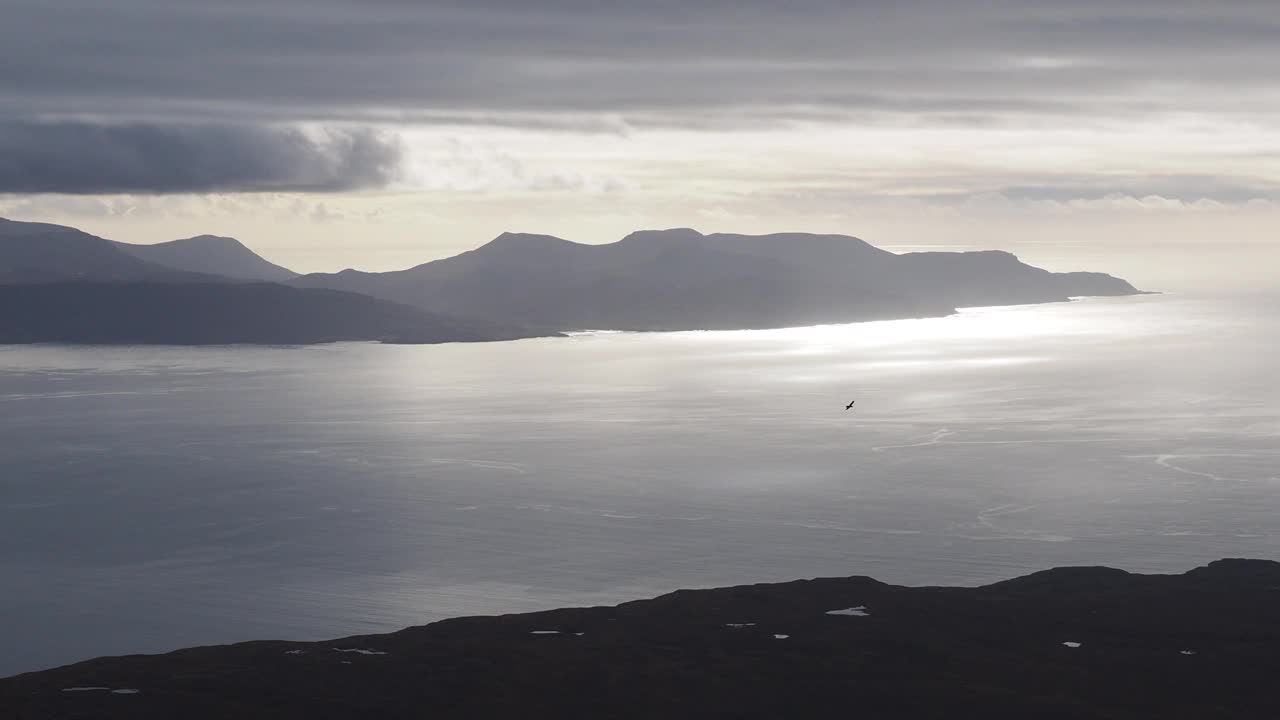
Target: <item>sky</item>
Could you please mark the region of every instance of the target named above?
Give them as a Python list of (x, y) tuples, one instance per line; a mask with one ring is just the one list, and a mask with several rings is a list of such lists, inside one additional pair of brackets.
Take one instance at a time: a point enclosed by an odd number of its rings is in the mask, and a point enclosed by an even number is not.
[(0, 0), (0, 216), (69, 224), (116, 240), (153, 242), (207, 233), (235, 236), (265, 256), (300, 271), (398, 269), (475, 247), (504, 231), (541, 232), (589, 243), (613, 241), (636, 229), (691, 226), (706, 232), (846, 232), (892, 250), (999, 248), (1053, 270), (1105, 269), (1151, 289), (1268, 287), (1280, 254), (1280, 9), (1273, 1), (827, 0), (360, 0)]

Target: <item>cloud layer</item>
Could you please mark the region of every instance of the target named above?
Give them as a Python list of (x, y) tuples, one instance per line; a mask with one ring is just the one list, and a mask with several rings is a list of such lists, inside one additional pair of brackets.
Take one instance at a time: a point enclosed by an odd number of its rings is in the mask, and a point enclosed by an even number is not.
[(393, 136), (365, 128), (330, 128), (308, 132), (295, 127), (208, 125), (103, 124), (75, 122), (0, 121), (0, 193), (60, 193), (69, 194), (299, 191), (330, 192), (386, 185), (399, 175), (402, 154), (400, 142)]
[[(720, 192), (761, 178), (769, 156), (795, 173), (832, 177), (818, 191), (849, 186), (845, 173), (862, 178), (853, 190), (950, 198), (995, 191), (1015, 197), (1098, 197), (1117, 193), (1246, 201), (1275, 195), (1280, 131), (1280, 19), (1271, 0), (1078, 0), (1068, 3), (1049, 0), (467, 0), (112, 0), (0, 0), (0, 193), (169, 193), (213, 191), (333, 191), (387, 185), (406, 163), (427, 188), (482, 187), (493, 163), (412, 162), (393, 137), (432, 127), (477, 136), (507, 128), (532, 137), (563, 165), (510, 173), (500, 186), (657, 187), (697, 175)], [(635, 143), (646, 151), (621, 178), (601, 184), (574, 179), (622, 174), (616, 167), (577, 166), (561, 159), (606, 136), (654, 138), (669, 132), (701, 135), (683, 147)], [(343, 127), (322, 137), (299, 127)], [(780, 133), (749, 147), (760, 131)], [(732, 144), (707, 139), (739, 132)]]
[(0, 108), (38, 112), (190, 114), (235, 113), (239, 116), (457, 118), (478, 115), (620, 113), (640, 121), (695, 122), (709, 112), (727, 120), (749, 114), (905, 113), (992, 117), (1047, 114), (1127, 116), (1139, 113), (1222, 108), (1224, 90), (1238, 95), (1231, 112), (1259, 113), (1274, 109), (1275, 65), (1280, 59), (1280, 21), (1271, 2), (1248, 0), (1146, 2), (1018, 0), (720, 0), (635, 2), (587, 0), (308, 0), (175, 2), (163, 0), (124, 0), (88, 4), (75, 0), (0, 0), (5, 16), (0, 35)]

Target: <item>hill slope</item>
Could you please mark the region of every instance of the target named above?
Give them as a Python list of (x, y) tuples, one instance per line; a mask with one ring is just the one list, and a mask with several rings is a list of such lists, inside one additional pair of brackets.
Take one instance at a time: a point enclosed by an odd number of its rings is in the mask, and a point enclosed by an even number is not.
[(173, 279), (176, 274), (172, 269), (146, 261), (123, 251), (112, 242), (69, 227), (43, 223), (18, 222), (0, 218), (0, 284), (31, 283), (79, 279), (106, 281), (123, 281)]
[(206, 235), (150, 245), (138, 245), (107, 240), (70, 227), (52, 224), (14, 221), (0, 218), (0, 284), (43, 282), (66, 280), (116, 281), (159, 280), (167, 281), (229, 279), (244, 281), (282, 282), (297, 277), (296, 273), (267, 261), (233, 238)]
[(611, 329), (632, 330), (753, 328), (945, 315), (959, 307), (1061, 301), (1078, 295), (1121, 295), (1138, 293), (1128, 282), (1100, 274), (1056, 274), (1026, 265), (1004, 252), (892, 254), (849, 236), (797, 234), (754, 236), (723, 234), (705, 235), (689, 229), (638, 232), (610, 245), (583, 245), (544, 235), (504, 234), (478, 249), (402, 271), (385, 273), (344, 272), (301, 276), (291, 282), (297, 286), (334, 288), (367, 294), (451, 314), (563, 329)]
[(148, 245), (116, 243), (116, 247), (139, 259), (176, 270), (211, 274), (244, 281), (284, 282), (298, 275), (285, 268), (265, 260), (234, 238), (205, 235), (195, 237)]
[(931, 718), (1168, 720), (1214, 718), (1273, 720), (1280, 712), (1274, 679), (1280, 658), (1280, 562), (1223, 560), (1181, 575), (1139, 575), (1103, 568), (1062, 568), (980, 588), (898, 587), (860, 576), (674, 593), (654, 599), (604, 607), (449, 620), (389, 634), (310, 643), (265, 641), (185, 650), (165, 655), (106, 658), (0, 681), (0, 715), (17, 720), (47, 719), (251, 718), (593, 718)]
[(0, 285), (0, 343), (171, 344), (229, 344), (238, 343), (303, 344), (342, 341), (375, 341), (414, 343), (461, 342), (512, 339), (531, 334), (435, 315), (413, 308), (357, 294), (326, 290), (299, 289), (268, 283), (116, 283), (60, 282), (39, 284)]

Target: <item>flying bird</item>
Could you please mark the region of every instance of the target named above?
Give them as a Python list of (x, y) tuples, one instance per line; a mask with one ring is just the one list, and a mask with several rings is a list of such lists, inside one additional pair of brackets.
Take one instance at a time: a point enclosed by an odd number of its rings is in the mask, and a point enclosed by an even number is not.
[(847, 406), (846, 405), (845, 410), (851, 410), (854, 405), (856, 401), (857, 400), (851, 400)]

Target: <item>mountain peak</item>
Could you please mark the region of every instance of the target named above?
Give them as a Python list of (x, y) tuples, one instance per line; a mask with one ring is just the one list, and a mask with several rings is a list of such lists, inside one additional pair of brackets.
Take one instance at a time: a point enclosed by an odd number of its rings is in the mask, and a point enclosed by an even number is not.
[(495, 250), (508, 249), (551, 249), (577, 245), (578, 244), (555, 236), (540, 234), (511, 232), (502, 233), (483, 246), (479, 250), (491, 249)]
[(197, 243), (209, 245), (217, 245), (240, 248), (245, 247), (242, 242), (235, 238), (226, 236), (220, 236), (208, 234), (201, 235), (170, 241), (173, 243)]
[(632, 232), (619, 242), (624, 243), (649, 242), (657, 241), (662, 242), (685, 242), (700, 239), (706, 236), (692, 228), (683, 227), (658, 230), (643, 230)]
[(134, 256), (153, 263), (178, 270), (218, 275), (239, 280), (282, 282), (296, 276), (292, 271), (269, 262), (255, 253), (235, 238), (205, 234), (187, 238), (146, 245), (118, 243), (117, 247)]

